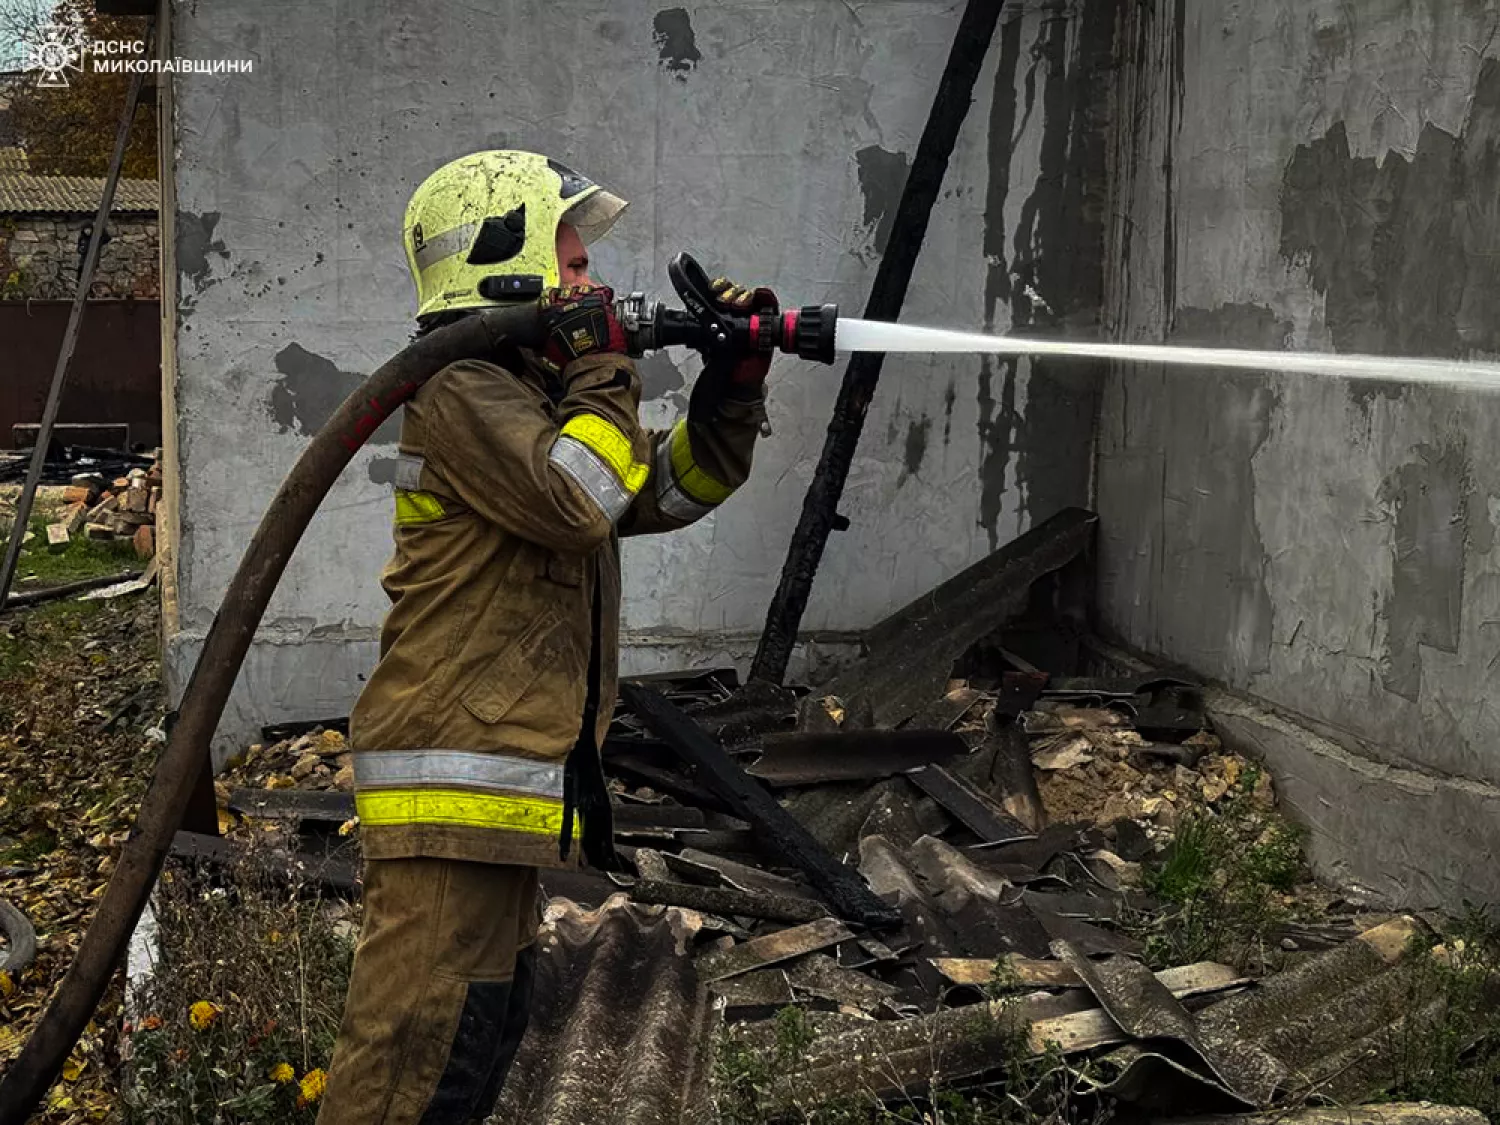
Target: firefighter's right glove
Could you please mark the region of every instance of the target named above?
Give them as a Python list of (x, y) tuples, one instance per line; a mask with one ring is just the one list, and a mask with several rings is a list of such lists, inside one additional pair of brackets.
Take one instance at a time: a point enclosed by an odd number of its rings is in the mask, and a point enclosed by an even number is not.
[(626, 354), (627, 338), (624, 328), (615, 315), (614, 292), (608, 287), (575, 286), (548, 290), (541, 300), (540, 314), (543, 339), (542, 355), (566, 375), (568, 366), (584, 356), (603, 353)]

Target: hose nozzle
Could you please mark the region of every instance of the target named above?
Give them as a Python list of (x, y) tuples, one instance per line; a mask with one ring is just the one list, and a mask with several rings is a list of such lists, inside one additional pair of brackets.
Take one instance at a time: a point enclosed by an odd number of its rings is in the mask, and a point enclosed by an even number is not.
[(668, 346), (688, 346), (708, 357), (726, 354), (738, 357), (784, 353), (827, 364), (835, 362), (835, 333), (838, 316), (838, 305), (806, 306), (773, 314), (724, 314), (712, 300), (708, 278), (696, 261), (682, 252), (669, 263), (668, 273), (686, 308), (672, 310), (635, 292), (617, 303), (617, 315), (626, 330), (632, 356)]

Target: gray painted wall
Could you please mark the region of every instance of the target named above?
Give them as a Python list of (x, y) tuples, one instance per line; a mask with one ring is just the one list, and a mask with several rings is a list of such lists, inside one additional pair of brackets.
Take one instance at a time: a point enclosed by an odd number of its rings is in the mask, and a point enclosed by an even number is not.
[[(554, 153), (633, 200), (633, 208), (596, 253), (597, 275), (623, 289), (661, 289), (668, 256), (684, 247), (748, 280), (773, 280), (787, 301), (861, 308), (962, 7), (956, 0), (724, 2), (672, 8), (631, 0), (530, 3), (269, 2), (249, 7), (205, 0), (173, 6), (174, 49), (181, 58), (253, 58), (253, 74), (178, 77), (174, 102), (177, 412), (181, 490), (176, 629), (168, 648), (172, 681), (180, 690), (233, 569), (275, 486), (334, 403), (406, 340), (412, 296), (397, 240), (407, 195), (434, 167), (467, 150), (514, 145)], [(804, 626), (837, 636), (867, 626), (1067, 503), (1087, 503), (1098, 379), (1085, 372), (955, 359), (890, 361), (843, 501), (854, 527), (833, 540)], [(1093, 330), (1102, 300), (1109, 69), (1115, 4), (1043, 4), (1009, 24), (988, 61), (923, 253), (906, 312), (912, 321), (1035, 331)], [(627, 543), (624, 555), (626, 671), (746, 660), (758, 635), (833, 402), (839, 370), (781, 361), (772, 373), (771, 424), (752, 482), (714, 518), (683, 534)], [(389, 549), (391, 427), (362, 452), (323, 507), (269, 609), (220, 732), (221, 753), (269, 720), (345, 714), (373, 660), (384, 607), (376, 577)], [(683, 410), (695, 363), (672, 354), (647, 364), (647, 422), (664, 426)]]
[[(1368, 385), (1309, 377), (1138, 369), (1111, 374), (1101, 403), (1097, 499), (1102, 518), (1102, 609), (1111, 628), (1135, 646), (1172, 657), (1307, 720), (1330, 741), (1290, 751), (1283, 730), (1263, 736), (1327, 871), (1414, 904), (1500, 897), (1493, 845), (1500, 812), (1500, 562), (1495, 531), (1500, 514), (1500, 398), (1462, 389)], [(1133, 8), (1119, 84), (1122, 124), (1111, 160), (1115, 191), (1109, 257), (1109, 328), (1122, 338), (1264, 347), (1489, 358), (1500, 332), (1500, 5), (1493, 0), (1306, 0), (1302, 3), (1158, 0)]]

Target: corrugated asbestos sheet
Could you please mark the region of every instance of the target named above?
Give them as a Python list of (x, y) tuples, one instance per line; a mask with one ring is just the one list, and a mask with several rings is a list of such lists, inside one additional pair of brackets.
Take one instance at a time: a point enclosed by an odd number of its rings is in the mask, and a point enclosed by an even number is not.
[(550, 904), (539, 938), (538, 976), (531, 1025), (492, 1121), (515, 1125), (667, 1125), (705, 1121), (712, 1038), (709, 1007), (688, 952), (700, 928), (696, 914), (672, 908), (642, 907), (616, 895), (593, 911), (559, 899)]
[[(31, 173), (25, 152), (17, 147), (0, 148), (0, 213), (21, 214), (93, 215), (97, 212), (105, 182), (105, 178), (43, 175)], [(159, 185), (155, 180), (122, 179), (118, 182), (112, 214), (157, 213), (160, 203)]]

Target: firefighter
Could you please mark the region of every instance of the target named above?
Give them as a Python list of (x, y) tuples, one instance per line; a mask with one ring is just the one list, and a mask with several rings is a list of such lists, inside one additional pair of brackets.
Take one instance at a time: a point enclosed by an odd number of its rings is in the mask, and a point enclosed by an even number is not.
[[(555, 160), (523, 151), (487, 151), (464, 157), (436, 171), (412, 196), (402, 234), (418, 297), (418, 334), (509, 300), (540, 300), (546, 344), (538, 351), (507, 345), (488, 359), (455, 362), (429, 381), (405, 408), (394, 486), (396, 548), (381, 578), (390, 602), (377, 663), (351, 716), (356, 801), (365, 860), (364, 919), (319, 1125), (467, 1125), (489, 1115), (526, 1027), (534, 974), (539, 868), (613, 865), (609, 803), (598, 753), (615, 702), (620, 588), (618, 537), (684, 528), (716, 509), (749, 475), (753, 446), (764, 422), (765, 358), (708, 363), (692, 390), (686, 418), (665, 432), (646, 431), (637, 419), (642, 388), (608, 289), (592, 286), (587, 246), (611, 229), (626, 202)], [(776, 312), (770, 290), (741, 288), (721, 279), (713, 290), (725, 311)]]

